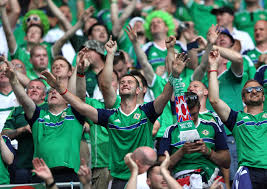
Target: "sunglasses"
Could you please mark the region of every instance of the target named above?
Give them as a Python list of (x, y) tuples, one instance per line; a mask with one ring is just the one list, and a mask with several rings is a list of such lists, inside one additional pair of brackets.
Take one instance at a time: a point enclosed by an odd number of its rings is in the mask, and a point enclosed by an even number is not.
[(243, 89), (247, 92), (245, 93), (251, 93), (253, 90), (254, 88), (256, 91), (257, 92), (262, 92), (263, 90), (264, 89), (260, 86), (256, 86), (258, 87), (250, 87)]
[(32, 20), (36, 22), (40, 20), (40, 18), (36, 16), (29, 16), (26, 21), (27, 23), (31, 21)]

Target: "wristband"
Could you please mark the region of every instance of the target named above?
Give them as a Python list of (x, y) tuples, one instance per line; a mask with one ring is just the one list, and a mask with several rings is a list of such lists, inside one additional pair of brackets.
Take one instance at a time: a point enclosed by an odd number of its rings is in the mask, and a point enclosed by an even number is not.
[(82, 78), (86, 76), (84, 75), (86, 74), (82, 73), (77, 72), (77, 76)]
[(218, 70), (209, 70), (208, 73), (213, 72), (218, 72)]
[(66, 90), (62, 93), (60, 93), (61, 96), (65, 95), (68, 91), (66, 87)]
[(56, 184), (55, 180), (50, 184), (46, 184), (47, 188), (51, 188), (52, 187)]

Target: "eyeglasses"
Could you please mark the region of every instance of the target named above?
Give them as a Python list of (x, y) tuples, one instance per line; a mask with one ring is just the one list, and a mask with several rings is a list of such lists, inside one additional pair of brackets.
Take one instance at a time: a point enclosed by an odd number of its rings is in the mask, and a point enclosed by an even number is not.
[(250, 87), (243, 89), (247, 92), (245, 93), (251, 93), (253, 90), (254, 88), (256, 92), (262, 92), (263, 90), (264, 89), (260, 86), (256, 86), (258, 87)]
[(36, 22), (40, 20), (40, 18), (36, 16), (29, 16), (26, 21), (27, 23), (31, 21), (32, 20)]

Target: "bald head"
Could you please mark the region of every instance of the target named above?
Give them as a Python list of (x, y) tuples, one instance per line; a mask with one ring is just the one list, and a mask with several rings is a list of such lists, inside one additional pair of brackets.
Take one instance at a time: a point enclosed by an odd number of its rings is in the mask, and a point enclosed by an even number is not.
[(147, 171), (148, 168), (156, 162), (157, 158), (156, 152), (151, 148), (146, 146), (143, 146), (138, 148), (133, 152), (132, 157), (132, 159), (135, 161), (138, 166), (139, 174), (141, 174)]

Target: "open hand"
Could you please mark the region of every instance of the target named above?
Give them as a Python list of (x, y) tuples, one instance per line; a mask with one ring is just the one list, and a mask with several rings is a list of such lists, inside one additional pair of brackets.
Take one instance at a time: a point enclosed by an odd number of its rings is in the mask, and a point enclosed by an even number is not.
[(172, 73), (174, 77), (179, 77), (179, 76), (182, 72), (186, 64), (189, 60), (190, 59), (186, 57), (188, 56), (184, 53), (179, 53), (178, 55), (177, 53), (174, 61), (172, 65)]
[(137, 34), (135, 30), (129, 25), (128, 24), (127, 29), (125, 29), (126, 32), (129, 38), (132, 42), (137, 42)]
[(50, 170), (46, 164), (43, 159), (35, 158), (32, 161), (34, 170), (33, 168), (32, 172), (34, 173), (38, 176), (45, 181), (48, 181), (49, 179), (53, 179), (53, 178), (52, 174)]
[(220, 34), (220, 27), (217, 25), (214, 26), (213, 24), (209, 29), (207, 35), (207, 39), (210, 44), (214, 44), (215, 43), (217, 39)]
[(129, 153), (125, 155), (124, 160), (125, 164), (127, 165), (131, 172), (136, 171), (138, 172), (138, 166), (137, 165), (133, 160), (131, 156), (132, 156), (132, 153)]

